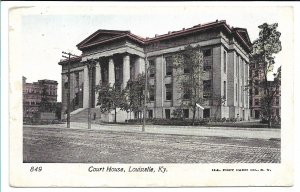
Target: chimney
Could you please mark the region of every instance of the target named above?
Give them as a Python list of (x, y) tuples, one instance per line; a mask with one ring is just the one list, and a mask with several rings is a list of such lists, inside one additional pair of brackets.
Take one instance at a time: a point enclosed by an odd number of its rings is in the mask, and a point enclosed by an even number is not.
[(155, 37), (158, 37), (160, 35), (156, 34), (155, 33)]

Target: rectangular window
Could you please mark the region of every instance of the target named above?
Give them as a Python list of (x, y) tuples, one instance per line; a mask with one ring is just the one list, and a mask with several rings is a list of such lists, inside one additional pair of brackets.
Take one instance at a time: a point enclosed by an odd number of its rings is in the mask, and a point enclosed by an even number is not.
[(203, 51), (203, 55), (204, 57), (211, 56), (211, 49), (207, 49)]
[(139, 112), (135, 112), (134, 115), (135, 119), (138, 119), (139, 117)]
[[(119, 65), (115, 65), (115, 71), (114, 69), (115, 75), (115, 80), (116, 82), (120, 81), (121, 77), (120, 71), (121, 73), (121, 67)], [(131, 64), (130, 69), (130, 74), (134, 74), (134, 68)], [(129, 77), (132, 79), (133, 79), (133, 76)]]
[(259, 106), (259, 99), (255, 99), (254, 103), (255, 103), (256, 106)]
[(204, 59), (203, 62), (203, 70), (206, 71), (210, 71), (212, 68), (212, 66), (210, 62), (206, 59)]
[[(131, 62), (130, 67), (130, 79), (134, 79), (135, 77), (134, 76), (135, 72), (135, 68), (133, 64)], [(117, 70), (118, 72), (119, 73), (117, 78), (117, 76), (115, 78), (117, 79), (122, 78), (124, 77), (118, 77), (121, 76), (120, 74), (119, 76), (119, 74), (123, 72), (119, 70)], [(120, 69), (120, 67), (117, 68), (117, 67), (114, 69)], [(118, 74), (116, 73), (115, 71), (116, 75)]]
[(149, 60), (149, 68), (150, 72), (149, 76), (151, 77), (155, 77), (155, 64), (154, 60)]
[(236, 101), (238, 101), (238, 90), (237, 83), (235, 87), (236, 97)]
[(258, 77), (259, 75), (259, 71), (257, 69), (255, 72), (255, 77)]
[(101, 70), (101, 78), (103, 79), (101, 79), (104, 85), (105, 84), (108, 82), (108, 68), (102, 67)]
[(204, 71), (210, 71), (212, 68), (212, 66), (210, 65), (204, 65), (203, 68)]
[(224, 69), (224, 73), (226, 73), (227, 63), (227, 54), (224, 50), (224, 54), (223, 52), (224, 56), (223, 54), (224, 58), (223, 65)]
[(210, 118), (210, 109), (204, 109), (203, 112), (203, 118)]
[(166, 92), (166, 100), (172, 100), (172, 84), (165, 84)]
[(276, 109), (276, 115), (279, 116), (280, 116), (279, 111), (279, 109)]
[(187, 87), (184, 87), (183, 95), (183, 99), (187, 100), (191, 98), (191, 89)]
[(151, 118), (149, 119), (153, 118), (153, 110), (148, 110), (148, 118)]
[(243, 102), (243, 86), (241, 86), (240, 89), (241, 95), (240, 93), (241, 102)]
[(183, 109), (183, 117), (185, 118), (189, 118), (189, 109)]
[(203, 98), (209, 98), (211, 97), (212, 87), (212, 80), (204, 80), (203, 83)]
[(150, 101), (154, 101), (155, 99), (155, 90), (154, 85), (151, 85), (149, 88), (149, 99)]
[(259, 95), (259, 92), (257, 88), (255, 88), (255, 95)]
[(170, 119), (170, 109), (165, 109), (165, 115), (166, 119)]
[(173, 66), (172, 57), (166, 57), (166, 76), (171, 76), (173, 71)]
[(190, 72), (190, 67), (186, 64), (185, 63), (184, 70), (184, 74), (189, 74)]
[(224, 81), (223, 84), (223, 91), (224, 99), (226, 99), (226, 90), (227, 92), (226, 88), (227, 90), (226, 85), (226, 81)]

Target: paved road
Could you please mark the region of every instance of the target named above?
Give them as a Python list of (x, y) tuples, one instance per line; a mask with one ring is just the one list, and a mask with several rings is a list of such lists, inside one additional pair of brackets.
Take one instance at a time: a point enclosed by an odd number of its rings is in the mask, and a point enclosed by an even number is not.
[(79, 163), (280, 163), (280, 140), (274, 139), (241, 138), (223, 137), (207, 137), (195, 135), (180, 135), (130, 132), (110, 131), (100, 130), (65, 129), (38, 127), (24, 127), (23, 134), (23, 140), (24, 162)]
[[(209, 127), (177, 126), (170, 126), (150, 125), (146, 125), (146, 132), (149, 133), (172, 134), (181, 135), (186, 135), (209, 136), (230, 137), (247, 138), (270, 139), (274, 138), (279, 140), (281, 137), (280, 129), (255, 128), (246, 128), (224, 127)], [(107, 124), (92, 124), (92, 129), (95, 130), (118, 131), (119, 132), (141, 132), (143, 126), (139, 125), (129, 125)], [(87, 129), (87, 123), (71, 122), (71, 129)], [(48, 128), (50, 127), (55, 128), (67, 128), (66, 124), (56, 124), (54, 125), (38, 125), (35, 127), (39, 127)]]

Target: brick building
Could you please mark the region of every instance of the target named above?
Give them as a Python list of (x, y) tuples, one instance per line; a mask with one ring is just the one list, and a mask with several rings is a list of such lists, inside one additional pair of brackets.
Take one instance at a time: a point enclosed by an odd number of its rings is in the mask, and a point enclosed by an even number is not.
[[(258, 83), (262, 81), (263, 77), (263, 73), (256, 66), (252, 66), (250, 69), (250, 76), (251, 80), (250, 85), (252, 84), (250, 91), (249, 90), (250, 96), (250, 102), (251, 118), (256, 119), (262, 119), (261, 108), (261, 100), (265, 95), (266, 94), (263, 88), (256, 86)], [(275, 93), (275, 94), (271, 109), (272, 111), (272, 115), (275, 117), (280, 117), (281, 115), (281, 88), (280, 85), (278, 89)], [(271, 87), (273, 82), (273, 81), (269, 81), (270, 85)]]
[(28, 83), (26, 83), (26, 77), (23, 77), (23, 118), (33, 118), (34, 116), (39, 110), (42, 97), (46, 97), (49, 102), (55, 104), (56, 104), (57, 100), (57, 85), (58, 85), (57, 81), (44, 79), (45, 80), (38, 80), (38, 82)]
[[(89, 106), (89, 81), (92, 81), (92, 102), (93, 110), (97, 112), (96, 100), (97, 95), (94, 91), (95, 86), (101, 83), (108, 82), (112, 84), (119, 82), (124, 89), (128, 80), (137, 77), (137, 75), (145, 71), (145, 66), (146, 58), (149, 65), (150, 69), (150, 101), (147, 105), (147, 117), (152, 118), (171, 118), (173, 110), (179, 106), (181, 102), (178, 100), (180, 92), (176, 83), (175, 71), (172, 67), (172, 61), (168, 58), (181, 50), (188, 45), (197, 46), (201, 46), (204, 54), (205, 83), (211, 90), (208, 96), (223, 96), (227, 98), (223, 105), (216, 106), (209, 102), (204, 105), (204, 110), (200, 112), (199, 117), (236, 118), (246, 120), (250, 119), (249, 100), (249, 96), (248, 91), (244, 89), (248, 82), (249, 68), (248, 66), (251, 43), (246, 29), (230, 27), (225, 21), (216, 21), (209, 23), (195, 26), (177, 31), (170, 32), (150, 38), (143, 38), (133, 34), (129, 31), (105, 30), (98, 30), (78, 44), (77, 47), (82, 52), (81, 56), (72, 58), (70, 63), (71, 69), (70, 79), (71, 93), (71, 109), (74, 113), (82, 111)], [(67, 106), (67, 68), (68, 60), (63, 60), (58, 63), (62, 66), (62, 100), (63, 112), (66, 112)], [(95, 69), (89, 76), (88, 67), (83, 63), (89, 59), (96, 59), (97, 63)], [(118, 110), (117, 119), (123, 122), (126, 118), (126, 113)], [(102, 118), (107, 121), (112, 121), (114, 111), (109, 114), (102, 114)], [(191, 110), (185, 109), (183, 115), (187, 118), (191, 118), (192, 114)]]

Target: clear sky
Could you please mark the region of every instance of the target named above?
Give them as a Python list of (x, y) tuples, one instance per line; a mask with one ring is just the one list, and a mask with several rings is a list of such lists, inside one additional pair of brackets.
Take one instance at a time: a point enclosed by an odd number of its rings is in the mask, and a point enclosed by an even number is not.
[(137, 35), (144, 37), (152, 37), (156, 34), (163, 34), (172, 31), (190, 27), (199, 24), (210, 22), (217, 20), (226, 20), (230, 26), (246, 28), (252, 41), (258, 37), (259, 28), (257, 26), (265, 22), (270, 23), (278, 22), (279, 26), (278, 30), (282, 33), (281, 41), (283, 49), (276, 59), (276, 66), (282, 65), (288, 49), (292, 43), (293, 29), (291, 24), (293, 24), (292, 17), (290, 17), (292, 9), (286, 8), (264, 7), (253, 7), (249, 6), (239, 7), (223, 7), (177, 6), (153, 7), (133, 7), (115, 6), (113, 7), (94, 6), (90, 7), (39, 7), (29, 8), (22, 14), (21, 31), (21, 47), (22, 53), (19, 55), (22, 61), (23, 71), (22, 71), (28, 82), (36, 81), (40, 79), (49, 79), (58, 81), (58, 101), (61, 101), (61, 67), (57, 64), (61, 58), (61, 51), (71, 51), (72, 53), (80, 55), (82, 53), (75, 47), (78, 43), (94, 32), (99, 29), (128, 30)]

